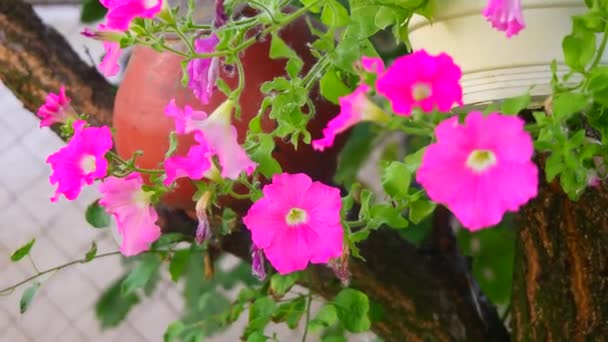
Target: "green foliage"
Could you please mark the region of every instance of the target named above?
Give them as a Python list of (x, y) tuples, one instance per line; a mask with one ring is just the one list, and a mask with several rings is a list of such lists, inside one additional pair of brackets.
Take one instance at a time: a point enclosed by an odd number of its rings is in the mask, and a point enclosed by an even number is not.
[(110, 216), (106, 212), (104, 208), (99, 204), (99, 199), (90, 204), (87, 208), (85, 214), (86, 221), (95, 228), (105, 228), (110, 226), (111, 220)]
[(144, 254), (139, 258), (140, 260), (127, 276), (122, 283), (121, 291), (123, 296), (131, 294), (136, 290), (144, 287), (154, 280), (158, 273), (161, 262), (160, 258), (155, 254)]
[(139, 303), (139, 298), (135, 293), (131, 293), (123, 295), (123, 291), (121, 291), (123, 281), (126, 277), (123, 277), (112, 284), (102, 295), (95, 305), (95, 310), (96, 316), (102, 328), (110, 328), (119, 325), (127, 316), (129, 312), (135, 305)]
[(335, 307), (338, 319), (345, 329), (351, 332), (363, 332), (369, 330), (372, 325), (368, 316), (369, 308), (369, 301), (367, 295), (357, 290), (347, 288), (340, 291), (336, 297), (331, 301)]
[(298, 324), (306, 309), (306, 296), (301, 296), (286, 302), (279, 305), (275, 311), (272, 316), (272, 321), (277, 323), (280, 322), (285, 322), (290, 329), (295, 329), (298, 325)]
[(89, 262), (95, 258), (97, 254), (97, 244), (93, 241), (89, 250), (86, 252), (84, 262)]
[(20, 309), (20, 313), (23, 314), (28, 310), (35, 295), (40, 286), (40, 282), (35, 282), (26, 289), (23, 293), (20, 299), (19, 305)]
[(29, 254), (36, 240), (34, 237), (32, 240), (31, 240), (27, 243), (19, 248), (14, 252), (12, 254), (10, 258), (12, 262), (16, 262), (19, 261)]
[(80, 16), (80, 21), (84, 23), (92, 23), (103, 19), (107, 12), (107, 9), (97, 0), (82, 0), (81, 3), (82, 4)]
[(284, 276), (279, 274), (273, 274), (270, 280), (270, 291), (273, 296), (281, 297), (287, 293), (300, 277), (300, 273), (295, 272)]
[(469, 255), (473, 257), (473, 274), (480, 286), (484, 294), (495, 304), (504, 305), (508, 305), (510, 301), (513, 269), (516, 232), (510, 219), (506, 219), (500, 226), (490, 229), (486, 229), (472, 233), (464, 229), (460, 229), (457, 235), (459, 245), (464, 254)]
[(253, 303), (249, 311), (249, 318), (247, 328), (246, 326), (244, 334), (246, 337), (257, 331), (262, 334), (265, 328), (270, 321), (274, 312), (276, 308), (276, 304), (274, 300), (271, 296), (267, 296), (256, 299)]

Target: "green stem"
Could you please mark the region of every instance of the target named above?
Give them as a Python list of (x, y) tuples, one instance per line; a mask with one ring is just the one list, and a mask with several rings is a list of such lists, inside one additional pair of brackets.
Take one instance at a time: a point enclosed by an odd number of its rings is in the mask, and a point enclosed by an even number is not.
[(590, 67), (589, 70), (593, 69), (600, 62), (607, 44), (608, 40), (608, 22), (605, 26), (604, 32), (602, 38), (602, 40), (596, 54), (595, 58)]
[(309, 291), (308, 297), (307, 295), (306, 310), (306, 314), (304, 330), (301, 342), (305, 342), (307, 338), (308, 332), (308, 328), (310, 319), (311, 309), (312, 295)]
[[(75, 264), (87, 262), (86, 258), (81, 258), (83, 259), (74, 260), (58, 266), (50, 268), (27, 278), (19, 282), (4, 289), (0, 290), (0, 294), (6, 294), (10, 293), (20, 286), (40, 277), (41, 276), (53, 272), (57, 271)], [(113, 252), (109, 252), (104, 254), (97, 255), (93, 260), (109, 256), (121, 254), (118, 250)]]
[(107, 151), (107, 155), (117, 162), (127, 167), (129, 172), (127, 174), (131, 173), (132, 172), (137, 172), (145, 174), (156, 174), (160, 175), (165, 173), (165, 170), (159, 169), (145, 169), (136, 167), (130, 162), (123, 159), (117, 154), (111, 151)]
[(235, 102), (236, 102), (237, 104), (241, 94), (244, 89), (245, 83), (245, 73), (243, 65), (238, 56), (235, 56), (235, 63), (237, 68), (238, 74), (238, 85), (231, 95), (231, 99)]

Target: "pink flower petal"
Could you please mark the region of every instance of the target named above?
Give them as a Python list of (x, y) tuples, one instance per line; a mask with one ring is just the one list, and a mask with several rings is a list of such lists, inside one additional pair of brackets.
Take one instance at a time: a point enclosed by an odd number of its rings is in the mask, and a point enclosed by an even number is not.
[(122, 49), (120, 49), (120, 44), (115, 42), (104, 42), (103, 44), (106, 52), (99, 66), (100, 71), (103, 75), (108, 76), (113, 76), (117, 75), (120, 70), (120, 66), (118, 65), (118, 61), (122, 53)]
[(521, 6), (521, 0), (489, 0), (486, 6), (481, 13), (486, 17), (487, 21), (491, 23), (492, 27), (500, 31), (505, 31), (507, 38), (509, 38), (518, 34), (522, 29), (526, 27)]
[(123, 31), (128, 30), (131, 22), (135, 17), (152, 18), (162, 9), (163, 0), (101, 0), (100, 3), (108, 9), (106, 16), (107, 23), (106, 24), (108, 28)]
[[(203, 104), (207, 104), (216, 87), (216, 82), (219, 75), (219, 60), (218, 56), (213, 58), (199, 58), (191, 60), (188, 64), (187, 69), (189, 77), (188, 87), (192, 89), (195, 95)], [(212, 35), (206, 38), (195, 40), (194, 46), (197, 53), (210, 53), (215, 51), (215, 48), (219, 41), (218, 37), (214, 33)]]
[[(430, 145), (424, 153), (422, 163), (417, 173), (417, 180), (424, 188), (431, 199), (448, 207), (465, 227), (472, 231), (498, 224), (506, 211), (516, 211), (524, 204), (537, 195), (538, 181), (538, 171), (536, 165), (531, 161), (533, 150), (532, 139), (524, 129), (523, 122), (520, 118), (493, 113), (485, 117), (479, 112), (470, 112), (463, 126), (459, 124), (456, 117), (445, 120), (436, 127), (437, 142)], [(469, 162), (474, 151), (486, 151), (492, 155), (490, 163), (482, 164), (482, 168), (473, 168)]]
[[(276, 268), (279, 273), (284, 274), (304, 269), (310, 263), (327, 263), (332, 258), (341, 256), (343, 251), (343, 230), (340, 217), (341, 205), (340, 193), (338, 189), (330, 187), (319, 182), (313, 182), (306, 174), (290, 174), (285, 173), (274, 176), (272, 182), (263, 188), (264, 197), (254, 203), (242, 221), (251, 232), (253, 243), (257, 248), (261, 248), (271, 264)], [(294, 211), (298, 213), (295, 219), (291, 216)]]
[(37, 116), (41, 118), (40, 127), (48, 127), (55, 123), (65, 123), (69, 117), (77, 117), (70, 105), (71, 99), (65, 95), (65, 86), (62, 85), (58, 94), (52, 93), (48, 94), (43, 105), (37, 110)]
[(165, 160), (164, 164), (167, 176), (163, 183), (168, 186), (176, 179), (185, 176), (193, 180), (201, 179), (211, 166), (210, 158), (211, 152), (206, 143), (199, 141), (199, 145), (191, 146), (186, 157), (180, 156), (174, 156)]
[(52, 165), (53, 172), (49, 179), (51, 184), (57, 184), (57, 189), (55, 194), (51, 199), (54, 203), (62, 193), (67, 199), (72, 200), (76, 198), (79, 194), (83, 185), (93, 183), (95, 179), (99, 179), (106, 176), (108, 163), (104, 156), (112, 147), (112, 136), (109, 127), (84, 127), (86, 122), (79, 120), (74, 123), (75, 133), (67, 145), (48, 157), (46, 162)]
[(443, 53), (436, 56), (432, 56), (422, 49), (411, 54), (399, 58), (377, 79), (377, 90), (389, 100), (394, 111), (400, 115), (409, 116), (414, 108), (418, 107), (425, 112), (429, 112), (435, 109), (442, 111), (449, 111), (455, 104), (462, 105), (462, 89), (459, 83), (462, 73), (460, 69), (447, 54)]
[(99, 203), (111, 214), (115, 217), (118, 227), (118, 231), (122, 238), (120, 249), (121, 253), (126, 256), (133, 256), (149, 249), (151, 243), (157, 240), (161, 234), (161, 229), (156, 223), (158, 216), (155, 210), (150, 203), (150, 196), (142, 190), (143, 180), (139, 173), (132, 173), (124, 178), (110, 177), (103, 182), (99, 187), (102, 197)]

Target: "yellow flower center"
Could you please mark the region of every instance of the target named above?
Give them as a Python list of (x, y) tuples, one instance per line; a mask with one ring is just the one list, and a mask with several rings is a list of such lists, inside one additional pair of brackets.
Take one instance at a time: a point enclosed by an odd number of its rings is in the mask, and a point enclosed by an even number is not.
[(412, 96), (415, 101), (421, 101), (431, 96), (432, 92), (431, 86), (425, 83), (418, 83), (412, 87)]
[(495, 165), (497, 161), (495, 154), (489, 150), (473, 150), (469, 155), (465, 164), (476, 173), (480, 173)]
[(290, 226), (295, 226), (299, 224), (305, 223), (307, 220), (307, 214), (305, 210), (298, 208), (293, 208), (286, 214), (285, 219), (286, 223)]
[(80, 161), (80, 166), (84, 174), (89, 174), (95, 171), (96, 169), (96, 157), (93, 155), (84, 155)]

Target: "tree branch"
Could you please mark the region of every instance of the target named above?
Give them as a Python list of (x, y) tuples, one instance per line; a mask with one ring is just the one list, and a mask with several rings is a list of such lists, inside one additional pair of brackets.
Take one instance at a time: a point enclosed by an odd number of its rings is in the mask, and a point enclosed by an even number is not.
[[(382, 229), (373, 233), (361, 246), (361, 252), (367, 261), (351, 260), (350, 269), (353, 275), (352, 285), (368, 294), (373, 302), (383, 307), (384, 319), (375, 322), (373, 328), (376, 333), (387, 341), (419, 340), (423, 338), (444, 341), (508, 340), (508, 333), (498, 318), (495, 311), (479, 294), (472, 282), (467, 268), (461, 256), (455, 258), (454, 253), (422, 252), (400, 238), (396, 232), (390, 229)], [(45, 26), (32, 10), (31, 6), (19, 0), (1, 0), (0, 5), (0, 77), (28, 109), (35, 112), (49, 91), (57, 91), (62, 84), (73, 90), (78, 90), (78, 94), (72, 94), (74, 107), (91, 115), (91, 123), (95, 125), (111, 125), (112, 120), (113, 91), (111, 86), (91, 67), (82, 62), (62, 37), (54, 30)], [(180, 231), (187, 234), (194, 232), (196, 225), (185, 213), (159, 207), (160, 223), (164, 231)], [(313, 269), (316, 281), (308, 284), (311, 289), (331, 299), (340, 289), (340, 285), (328, 268), (316, 265)], [(249, 261), (250, 238), (246, 229), (242, 229), (223, 238), (220, 244), (220, 248)]]

